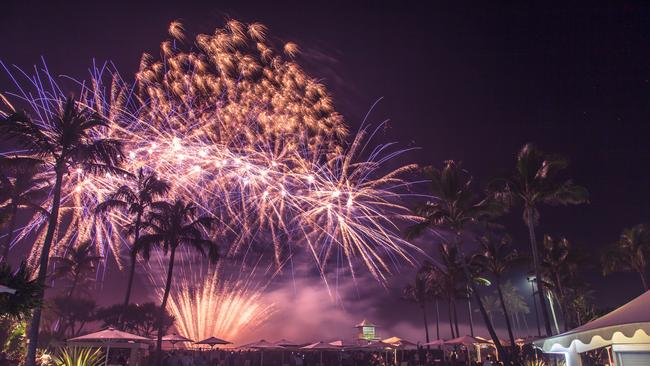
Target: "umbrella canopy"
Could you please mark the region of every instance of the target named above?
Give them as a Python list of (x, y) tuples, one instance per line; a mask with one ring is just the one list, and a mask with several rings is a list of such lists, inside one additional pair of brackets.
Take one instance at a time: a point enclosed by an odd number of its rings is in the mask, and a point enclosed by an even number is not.
[(273, 342), (273, 344), (284, 347), (301, 347), (305, 345), (304, 343), (300, 343), (285, 339), (282, 339), (275, 342)]
[(139, 341), (142, 342), (146, 341), (149, 342), (153, 340), (151, 339), (122, 331), (109, 327), (109, 328), (93, 333), (73, 338), (68, 339), (68, 341), (131, 341), (135, 342)]
[(4, 293), (15, 294), (16, 290), (12, 288), (2, 285), (0, 285), (0, 293)]
[(375, 341), (361, 347), (360, 348), (372, 349), (383, 350), (387, 348), (397, 348), (397, 347), (391, 344), (382, 342), (383, 341)]
[(399, 348), (416, 347), (417, 347), (417, 343), (401, 338), (397, 337), (396, 337), (392, 337), (382, 340), (383, 344), (384, 343), (392, 345)]
[(477, 344), (489, 343), (489, 342), (478, 339), (474, 337), (472, 337), (468, 335), (465, 335), (460, 337), (448, 340), (443, 343), (446, 345), (465, 345), (465, 346)]
[(445, 344), (445, 340), (443, 339), (437, 339), (434, 341), (432, 341), (428, 343), (424, 343), (423, 346), (441, 346)]
[(183, 336), (179, 335), (175, 333), (171, 333), (173, 334), (166, 335), (162, 337), (162, 341), (167, 342), (173, 343), (184, 342), (192, 342), (194, 341)]
[(232, 344), (232, 342), (231, 342), (214, 337), (210, 337), (199, 342), (195, 342), (195, 344), (199, 344), (210, 345), (211, 347), (215, 345), (219, 345)]
[(271, 349), (271, 350), (275, 349), (279, 350), (280, 349), (284, 349), (285, 347), (272, 343), (262, 339), (260, 341), (244, 345), (239, 348), (247, 348), (263, 350), (267, 349)]
[(329, 343), (321, 341), (315, 343), (307, 345), (308, 346), (301, 347), (301, 349), (310, 350), (336, 350), (340, 349), (336, 346), (334, 346)]
[(361, 347), (357, 344), (352, 342), (348, 342), (343, 340), (336, 340), (328, 343), (331, 345), (340, 349), (358, 348)]

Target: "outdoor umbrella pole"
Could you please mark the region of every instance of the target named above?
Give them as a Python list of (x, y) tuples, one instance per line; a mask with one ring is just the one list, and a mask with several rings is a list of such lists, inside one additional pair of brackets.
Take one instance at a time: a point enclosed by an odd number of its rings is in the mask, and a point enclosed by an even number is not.
[(107, 347), (105, 359), (104, 366), (107, 366), (109, 357), (110, 347), (110, 343), (107, 343)]

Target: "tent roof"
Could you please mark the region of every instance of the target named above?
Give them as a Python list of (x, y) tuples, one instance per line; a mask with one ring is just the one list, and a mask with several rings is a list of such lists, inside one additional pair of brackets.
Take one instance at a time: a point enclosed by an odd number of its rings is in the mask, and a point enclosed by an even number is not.
[(342, 348), (357, 348), (361, 347), (359, 345), (355, 343), (342, 340), (337, 340), (329, 342), (329, 344), (335, 347)]
[(626, 343), (625, 339), (635, 339), (636, 343), (650, 341), (650, 299), (650, 292), (649, 290), (626, 304), (607, 314), (572, 330), (558, 335), (535, 341), (534, 344), (545, 352), (565, 352), (572, 348), (579, 352), (584, 352), (609, 345), (613, 343)]
[(109, 328), (96, 332), (73, 338), (68, 339), (68, 341), (135, 341), (133, 342), (141, 341), (139, 342), (146, 341), (148, 342), (153, 341), (151, 339), (115, 329), (109, 327)]

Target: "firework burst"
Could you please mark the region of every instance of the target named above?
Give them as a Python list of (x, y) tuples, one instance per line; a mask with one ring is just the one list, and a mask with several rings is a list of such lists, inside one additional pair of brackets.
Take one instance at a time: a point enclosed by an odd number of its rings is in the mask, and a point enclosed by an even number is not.
[[(299, 48), (293, 43), (284, 44), (280, 53), (269, 40), (266, 27), (257, 23), (247, 25), (233, 20), (210, 35), (200, 35), (188, 46), (181, 23), (170, 24), (171, 39), (161, 43), (161, 60), (143, 54), (134, 86), (127, 83), (117, 73), (106, 66), (92, 69), (90, 83), (79, 83), (78, 104), (96, 112), (112, 123), (96, 137), (118, 139), (124, 142), (127, 158), (122, 170), (133, 173), (142, 167), (171, 182), (170, 196), (183, 197), (221, 221), (220, 230), (214, 233), (228, 243), (227, 254), (237, 256), (255, 243), (271, 243), (277, 267), (290, 258), (292, 246), (304, 248), (310, 253), (324, 278), (327, 264), (341, 257), (354, 275), (355, 263), (360, 262), (377, 280), (384, 281), (392, 263), (400, 260), (411, 261), (411, 252), (418, 249), (399, 237), (399, 223), (413, 219), (401, 202), (401, 195), (410, 184), (399, 177), (414, 166), (406, 166), (386, 172), (384, 166), (401, 152), (388, 152), (388, 146), (368, 147), (365, 128), (347, 145), (348, 130), (342, 118), (334, 109), (332, 101), (324, 86), (306, 74), (293, 59), (299, 55)], [(93, 216), (94, 207), (119, 186), (132, 183), (128, 174), (106, 174), (100, 176), (78, 169), (64, 176), (63, 216), (53, 251), (56, 256), (67, 247), (87, 239), (93, 240), (104, 259), (112, 252), (120, 264), (120, 251), (130, 243), (121, 230), (129, 221), (125, 212), (113, 211), (102, 217)], [(46, 129), (52, 128), (51, 120), (65, 99), (64, 93), (45, 68), (30, 76), (23, 73), (29, 84), (24, 86), (6, 67), (18, 90), (9, 95), (30, 108), (32, 117)], [(45, 219), (37, 216), (22, 229), (15, 242), (32, 232), (41, 232)], [(32, 264), (39, 255), (36, 244), (32, 252)], [(24, 154), (20, 151), (6, 151), (5, 155)], [(3, 96), (8, 111), (14, 109)]]

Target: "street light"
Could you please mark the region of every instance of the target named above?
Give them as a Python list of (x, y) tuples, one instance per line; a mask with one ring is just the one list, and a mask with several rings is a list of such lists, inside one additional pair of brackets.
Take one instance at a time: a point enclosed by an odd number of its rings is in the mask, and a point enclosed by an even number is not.
[(535, 295), (536, 291), (535, 290), (534, 285), (536, 281), (536, 277), (534, 276), (527, 276), (527, 281), (531, 284), (532, 298), (534, 306), (536, 321), (538, 333), (538, 336), (541, 337), (541, 331), (539, 318), (536, 299), (535, 300)]

